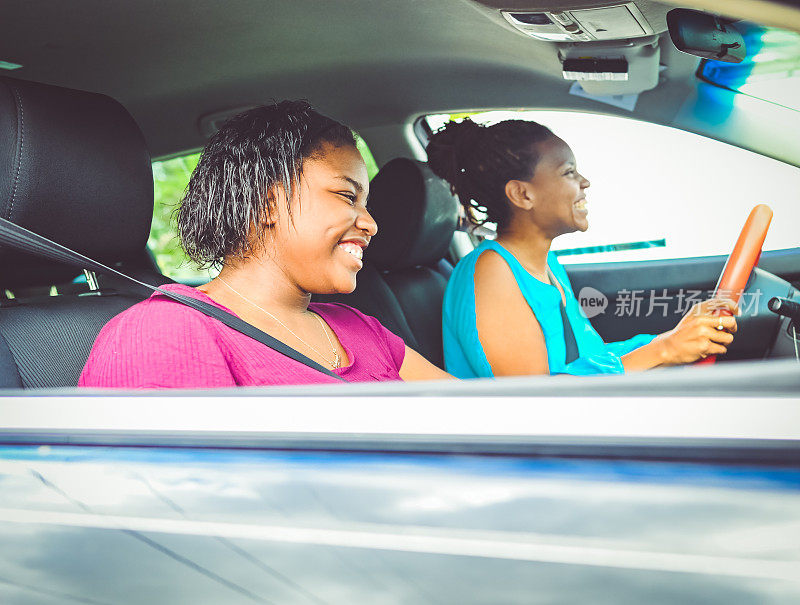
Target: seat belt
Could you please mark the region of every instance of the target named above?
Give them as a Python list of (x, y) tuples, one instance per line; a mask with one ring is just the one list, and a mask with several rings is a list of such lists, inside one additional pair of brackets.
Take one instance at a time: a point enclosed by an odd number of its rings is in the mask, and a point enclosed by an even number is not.
[(573, 330), (568, 318), (565, 307), (563, 302), (560, 302), (560, 310), (562, 322), (564, 330), (565, 344), (566, 351), (565, 358), (565, 364), (567, 365), (574, 361), (579, 357), (579, 353), (576, 338)]
[[(579, 356), (579, 350), (574, 332), (568, 318), (564, 302), (559, 291), (559, 305), (565, 341), (565, 348), (566, 350), (565, 359), (566, 366), (576, 360)], [(548, 266), (548, 275), (552, 284), (559, 283), (552, 272)]]
[(82, 269), (89, 269), (97, 272), (114, 274), (149, 289), (160, 293), (219, 321), (231, 328), (304, 365), (343, 382), (348, 381), (296, 350), (236, 316), (208, 303), (179, 293), (171, 292), (138, 280), (121, 272), (89, 258), (64, 246), (0, 217), (0, 244), (24, 252), (75, 266)]

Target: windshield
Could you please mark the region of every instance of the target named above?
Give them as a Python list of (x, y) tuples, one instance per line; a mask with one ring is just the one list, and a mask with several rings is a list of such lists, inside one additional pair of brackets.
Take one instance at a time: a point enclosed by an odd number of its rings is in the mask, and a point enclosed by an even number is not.
[(702, 62), (697, 75), (710, 83), (795, 110), (800, 111), (800, 34), (776, 28), (770, 28), (743, 23), (735, 25), (742, 32), (747, 49), (747, 56), (743, 62), (736, 64), (707, 60)]
[(795, 226), (797, 199), (786, 192), (800, 191), (800, 168), (702, 136), (677, 129), (620, 117), (573, 111), (516, 110), (471, 113), (427, 115), (426, 122), (433, 132), (452, 119), (460, 120), (469, 115), (474, 122), (489, 124), (511, 119), (531, 120), (544, 124), (570, 145), (576, 157), (580, 172), (592, 182), (588, 194), (591, 221), (589, 231), (564, 234), (553, 241), (553, 248), (563, 264), (611, 261), (647, 260), (727, 254), (751, 208), (759, 202), (772, 206), (775, 216), (763, 250), (793, 249), (799, 244)]

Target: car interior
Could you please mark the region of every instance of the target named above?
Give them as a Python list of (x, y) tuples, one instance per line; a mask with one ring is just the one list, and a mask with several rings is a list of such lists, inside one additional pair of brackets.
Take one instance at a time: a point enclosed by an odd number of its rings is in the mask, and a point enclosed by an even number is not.
[[(795, 0), (224, 0), (13, 0), (0, 4), (0, 603), (110, 603), (704, 603), (800, 603), (800, 376), (796, 322), (767, 308), (771, 297), (800, 302), (800, 220), (800, 86), (779, 102), (767, 101), (745, 87), (751, 71), (800, 75), (800, 4)], [(379, 226), (351, 294), (315, 296), (315, 300), (343, 302), (373, 316), (440, 368), (442, 295), (455, 264), (492, 230), (467, 228), (458, 201), (427, 165), (424, 144), (440, 121), (495, 111), (601, 116), (685, 134), (774, 162), (798, 178), (779, 182), (787, 201), (755, 196), (747, 205), (774, 203), (783, 244), (764, 249), (745, 291), (759, 294), (756, 312), (740, 318), (735, 344), (715, 363), (608, 376), (543, 376), (427, 382), (374, 382), (159, 392), (76, 389), (75, 384), (103, 324), (172, 279), (200, 285), (168, 270), (152, 243), (155, 226), (171, 209), (159, 206), (159, 174), (164, 164), (195, 156), (223, 120), (262, 103), (298, 98), (353, 128), (375, 159), (368, 206)], [(605, 341), (671, 329), (682, 292), (714, 290), (736, 234), (724, 251), (675, 258), (658, 254), (614, 261), (600, 253), (563, 263), (576, 293), (590, 287), (616, 308), (624, 291), (663, 291), (670, 307), (662, 313), (622, 317), (608, 310), (589, 319)], [(627, 143), (593, 128), (613, 163), (641, 155), (659, 166), (652, 189), (684, 176), (664, 169), (670, 156), (692, 154), (646, 138)], [(699, 159), (706, 187), (689, 201), (722, 216), (730, 201), (714, 190), (769, 178), (752, 167), (710, 169)], [(790, 56), (772, 57), (759, 35), (770, 30), (787, 33)], [(649, 190), (628, 196), (652, 222)], [(714, 219), (690, 235), (721, 229)]]
[[(709, 101), (696, 75), (701, 58), (677, 50), (667, 30), (667, 14), (676, 7), (722, 10), (711, 2), (488, 0), (442, 0), (425, 4), (351, 1), (337, 3), (236, 1), (223, 3), (176, 0), (154, 4), (122, 1), (63, 3), (33, 0), (6, 5), (0, 32), (0, 189), (0, 217), (154, 286), (169, 282), (146, 247), (153, 211), (152, 159), (170, 158), (203, 147), (208, 135), (226, 118), (271, 99), (308, 98), (317, 109), (351, 126), (367, 143), (381, 169), (370, 183), (370, 208), (381, 230), (368, 250), (353, 294), (316, 296), (315, 300), (344, 302), (374, 316), (432, 362), (442, 368), (441, 305), (447, 279), (463, 250), (453, 240), (461, 225), (458, 200), (425, 164), (426, 114), (486, 109), (530, 107), (607, 113), (690, 131), (798, 166), (800, 149), (780, 119), (742, 125), (731, 99)], [(114, 276), (84, 272), (73, 265), (2, 246), (0, 256), (0, 389), (74, 388), (97, 333), (110, 318), (151, 293)], [(763, 292), (759, 314), (743, 319), (726, 361), (794, 359), (796, 348), (788, 319), (767, 310), (770, 297), (800, 298), (800, 247), (764, 252), (747, 288)], [(566, 267), (575, 292), (588, 285), (607, 295), (612, 306), (623, 289), (712, 290), (727, 258), (713, 257), (575, 265)], [(800, 32), (800, 9), (785, 2), (740, 1), (725, 3), (726, 16)], [(609, 313), (591, 320), (605, 341), (664, 331), (674, 326), (671, 316), (622, 319)], [(568, 74), (578, 74), (591, 95), (640, 95), (634, 110), (627, 110), (570, 93)], [(725, 103), (726, 119), (712, 119), (696, 109)], [(767, 365), (750, 365), (745, 370), (755, 376)], [(796, 384), (775, 379), (776, 390)], [(792, 110), (775, 106), (775, 115)]]

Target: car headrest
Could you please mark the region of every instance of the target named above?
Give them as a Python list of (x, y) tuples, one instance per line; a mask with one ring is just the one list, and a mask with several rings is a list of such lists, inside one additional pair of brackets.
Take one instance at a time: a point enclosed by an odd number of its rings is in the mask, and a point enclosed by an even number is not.
[[(119, 103), (107, 96), (8, 78), (0, 76), (0, 216), (106, 264), (141, 256), (147, 241), (153, 210), (153, 186), (151, 162), (142, 134), (131, 116)], [(51, 284), (75, 274), (76, 269), (0, 247), (0, 283), (3, 287)]]
[(380, 269), (396, 269), (435, 264), (446, 255), (458, 222), (458, 203), (443, 180), (434, 175), (425, 163), (405, 158), (397, 158), (386, 163), (370, 183), (369, 202), (370, 211), (378, 226), (378, 232), (366, 250), (365, 257)]

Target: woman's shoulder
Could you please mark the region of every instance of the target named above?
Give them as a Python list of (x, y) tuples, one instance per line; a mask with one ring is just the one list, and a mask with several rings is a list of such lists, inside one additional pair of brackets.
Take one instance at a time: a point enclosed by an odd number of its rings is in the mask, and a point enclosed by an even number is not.
[(474, 249), (459, 260), (454, 269), (448, 282), (448, 289), (451, 290), (467, 285), (471, 287), (474, 276), (479, 266), (483, 266), (487, 263), (492, 263), (502, 259), (499, 253), (495, 248), (494, 244), (489, 240), (485, 240)]
[(494, 274), (499, 271), (507, 275), (511, 275), (512, 268), (508, 258), (499, 250), (495, 247), (487, 247), (480, 249), (476, 249), (473, 253), (478, 253), (475, 258), (475, 265), (474, 270), (476, 275), (476, 279), (484, 274), (489, 275)]
[[(180, 302), (160, 291), (154, 291), (149, 298), (144, 302), (156, 308), (159, 312), (182, 316), (204, 321), (211, 318), (208, 315), (194, 308)], [(230, 309), (222, 305), (202, 291), (197, 288), (183, 284), (177, 283), (171, 283), (160, 286), (161, 290), (191, 298), (201, 302), (206, 303), (230, 314), (235, 315)]]
[(492, 255), (495, 255), (499, 254), (498, 248), (500, 247), (495, 241), (486, 239), (484, 240), (470, 252), (460, 259), (457, 265), (474, 265), (488, 250), (496, 253)]
[[(148, 298), (126, 309), (109, 321), (101, 332), (106, 334), (110, 332), (127, 333), (132, 337), (160, 338), (177, 333), (186, 334), (187, 329), (203, 327), (207, 330), (211, 324), (211, 318), (200, 312), (167, 296), (157, 290)], [(165, 284), (162, 289), (212, 303), (219, 307), (215, 302), (195, 288), (181, 284)]]
[[(474, 278), (475, 284), (492, 284), (492, 287), (499, 285), (506, 285), (510, 287), (517, 284), (525, 272), (514, 256), (506, 249), (499, 244), (491, 240), (486, 240), (463, 259), (469, 259), (467, 265), (469, 276)], [(466, 278), (462, 276), (462, 280)]]
[[(230, 386), (232, 381), (224, 350), (220, 345), (219, 333), (211, 318), (156, 291), (151, 297), (132, 306), (109, 321), (98, 334), (79, 380), (79, 386), (146, 388), (217, 386)], [(203, 298), (186, 286), (169, 285), (166, 290), (179, 292), (193, 298)]]
[(508, 250), (496, 241), (487, 239), (482, 242), (473, 250), (462, 258), (457, 265), (456, 269), (460, 268), (475, 271), (476, 267), (485, 265), (494, 266), (506, 265), (513, 271), (519, 263), (514, 255)]
[(482, 294), (499, 303), (509, 296), (517, 293), (520, 289), (518, 276), (512, 263), (500, 252), (494, 248), (486, 248), (476, 262), (474, 272), (474, 279), (476, 295)]

